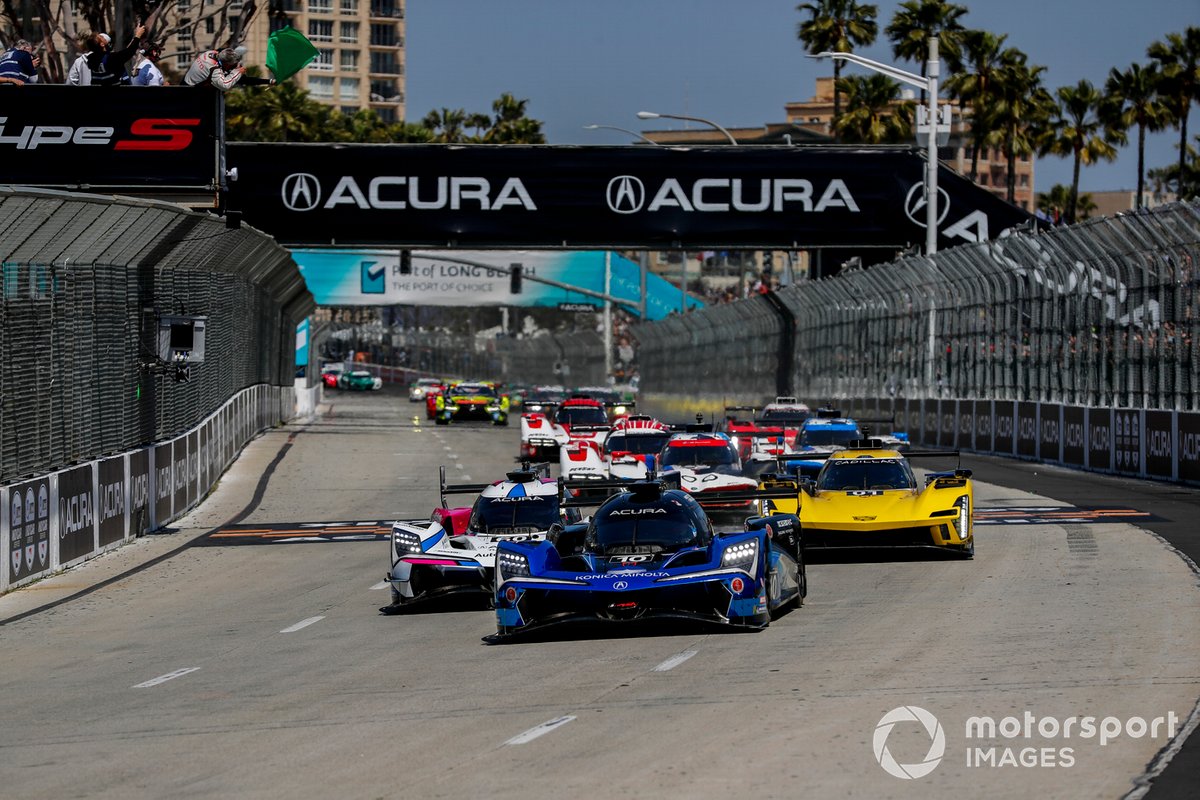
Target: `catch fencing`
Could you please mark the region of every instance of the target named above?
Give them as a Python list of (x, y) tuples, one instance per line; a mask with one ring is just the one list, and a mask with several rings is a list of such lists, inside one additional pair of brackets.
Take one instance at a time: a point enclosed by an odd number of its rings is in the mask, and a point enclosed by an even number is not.
[(776, 305), (755, 298), (635, 327), (644, 407), (665, 414), (701, 410), (719, 415), (724, 405), (760, 404), (779, 394), (795, 395), (813, 405), (833, 403), (849, 414), (890, 417), (918, 443), (1060, 463), (1089, 470), (1200, 483), (1200, 206), (1193, 202), (1088, 222), (1039, 234), (1021, 234), (845, 273), (827, 280), (795, 284), (775, 293)]

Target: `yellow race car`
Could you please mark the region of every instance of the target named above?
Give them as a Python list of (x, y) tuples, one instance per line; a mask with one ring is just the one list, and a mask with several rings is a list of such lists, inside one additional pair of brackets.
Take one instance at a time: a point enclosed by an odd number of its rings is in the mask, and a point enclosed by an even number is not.
[(797, 499), (760, 500), (763, 515), (786, 513), (799, 516), (806, 547), (929, 547), (952, 551), (970, 559), (974, 554), (973, 524), (974, 498), (970, 469), (927, 473), (921, 486), (909, 464), (908, 457), (953, 455), (945, 452), (901, 452), (872, 442), (830, 453), (815, 480), (772, 474), (763, 475), (759, 488), (797, 487)]

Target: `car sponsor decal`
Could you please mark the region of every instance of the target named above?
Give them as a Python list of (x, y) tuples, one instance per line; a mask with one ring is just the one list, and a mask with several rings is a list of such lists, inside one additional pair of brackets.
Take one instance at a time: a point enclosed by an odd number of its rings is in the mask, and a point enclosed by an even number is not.
[(1007, 525), (1109, 523), (1134, 523), (1164, 520), (1151, 513), (1131, 508), (1103, 506), (1084, 507), (1068, 506), (1024, 506), (999, 508), (977, 508), (974, 515), (975, 525)]
[[(366, 521), (248, 523), (224, 526), (209, 533), (199, 544), (211, 546), (240, 545), (252, 545), (376, 541), (390, 541), (393, 521)], [(428, 520), (412, 520), (410, 524), (421, 526), (428, 525)]]

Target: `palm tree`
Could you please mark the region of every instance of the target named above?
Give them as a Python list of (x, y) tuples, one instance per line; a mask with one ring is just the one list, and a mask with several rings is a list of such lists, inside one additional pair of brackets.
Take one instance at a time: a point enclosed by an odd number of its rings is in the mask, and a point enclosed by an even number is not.
[(545, 143), (545, 138), (541, 131), (542, 122), (528, 118), (525, 113), (529, 100), (518, 100), (510, 93), (503, 93), (492, 105), (495, 119), (490, 128), (484, 135), (483, 141), (494, 143), (514, 143), (541, 144)]
[[(1148, 56), (1160, 63), (1162, 76), (1159, 92), (1180, 131), (1178, 173), (1181, 178), (1186, 174), (1187, 140), (1187, 125), (1192, 103), (1200, 100), (1200, 27), (1187, 27), (1183, 34), (1173, 33), (1167, 35), (1166, 42), (1155, 42), (1148, 49)], [(1179, 197), (1185, 198), (1181, 179)]]
[(423, 119), (421, 124), (435, 133), (433, 142), (442, 143), (462, 143), (466, 138), (464, 127), (467, 116), (466, 112), (461, 109), (452, 110), (444, 107), (439, 110), (430, 111)]
[[(939, 54), (952, 61), (958, 58), (964, 29), (958, 19), (967, 13), (967, 8), (940, 0), (907, 0), (894, 15), (884, 32), (893, 44), (893, 53), (896, 58), (920, 63), (921, 75), (925, 77), (929, 52), (928, 39), (938, 37)], [(921, 90), (921, 102), (926, 103), (925, 90)]]
[(1067, 205), (1068, 222), (1074, 222), (1081, 166), (1093, 164), (1101, 160), (1116, 160), (1117, 150), (1111, 143), (1112, 131), (1106, 129), (1099, 113), (1102, 97), (1099, 91), (1087, 80), (1080, 80), (1076, 86), (1060, 87), (1056, 93), (1058, 102), (1053, 109), (1040, 141), (1039, 151), (1041, 155), (1071, 156), (1073, 160), (1072, 201)]
[(912, 136), (913, 101), (900, 104), (894, 111), (890, 106), (899, 94), (900, 84), (881, 74), (876, 73), (868, 76), (851, 76), (840, 80), (840, 89), (846, 96), (846, 112), (838, 120), (836, 131), (845, 141), (857, 143), (878, 144), (902, 142)]
[[(1055, 184), (1047, 193), (1037, 193), (1036, 208), (1045, 214), (1046, 218), (1053, 219), (1056, 212), (1065, 213), (1071, 201), (1071, 187), (1061, 184)], [(1090, 218), (1091, 211), (1095, 211), (1097, 207), (1090, 194), (1084, 193), (1078, 196), (1074, 207), (1075, 215), (1082, 219)]]
[(1134, 208), (1141, 209), (1143, 202), (1145, 171), (1144, 160), (1146, 131), (1162, 130), (1170, 114), (1158, 94), (1159, 74), (1154, 66), (1144, 67), (1134, 62), (1125, 72), (1118, 71), (1115, 67), (1111, 69), (1105, 87), (1107, 98), (1102, 110), (1114, 130), (1127, 130), (1136, 125), (1138, 130), (1137, 151), (1137, 191)]
[[(821, 52), (851, 52), (855, 45), (867, 46), (873, 43), (878, 33), (878, 28), (875, 18), (878, 12), (877, 6), (870, 4), (859, 4), (853, 0), (818, 0), (797, 6), (797, 10), (809, 14), (811, 18), (798, 24), (797, 36), (805, 45), (809, 53), (814, 55)], [(831, 128), (835, 130), (840, 116), (840, 93), (838, 86), (841, 74), (841, 61), (834, 59), (834, 105)]]
[(1015, 202), (1015, 168), (1017, 156), (1031, 156), (1034, 151), (1037, 137), (1054, 104), (1053, 99), (1041, 84), (1044, 66), (1026, 64), (1026, 55), (1015, 47), (1006, 51), (1005, 61), (994, 77), (994, 104), (989, 114), (992, 131), (984, 144), (999, 144), (1005, 154), (1007, 164), (1006, 197), (1009, 202)]
[(972, 181), (977, 180), (979, 154), (993, 129), (992, 108), (995, 102), (995, 76), (1004, 64), (1018, 61), (1019, 51), (1014, 48), (1002, 48), (1007, 37), (980, 30), (963, 31), (959, 57), (952, 61), (951, 74), (945, 84), (947, 94), (958, 99), (962, 108), (970, 108), (971, 119), (970, 134), (972, 145), (970, 176)]

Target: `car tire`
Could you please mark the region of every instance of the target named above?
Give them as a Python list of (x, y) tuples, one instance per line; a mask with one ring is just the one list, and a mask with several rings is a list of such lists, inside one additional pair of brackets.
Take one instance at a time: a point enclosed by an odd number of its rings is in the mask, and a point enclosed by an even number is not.
[(442, 426), (448, 425), (449, 421), (441, 417), (434, 416), (435, 425)]

